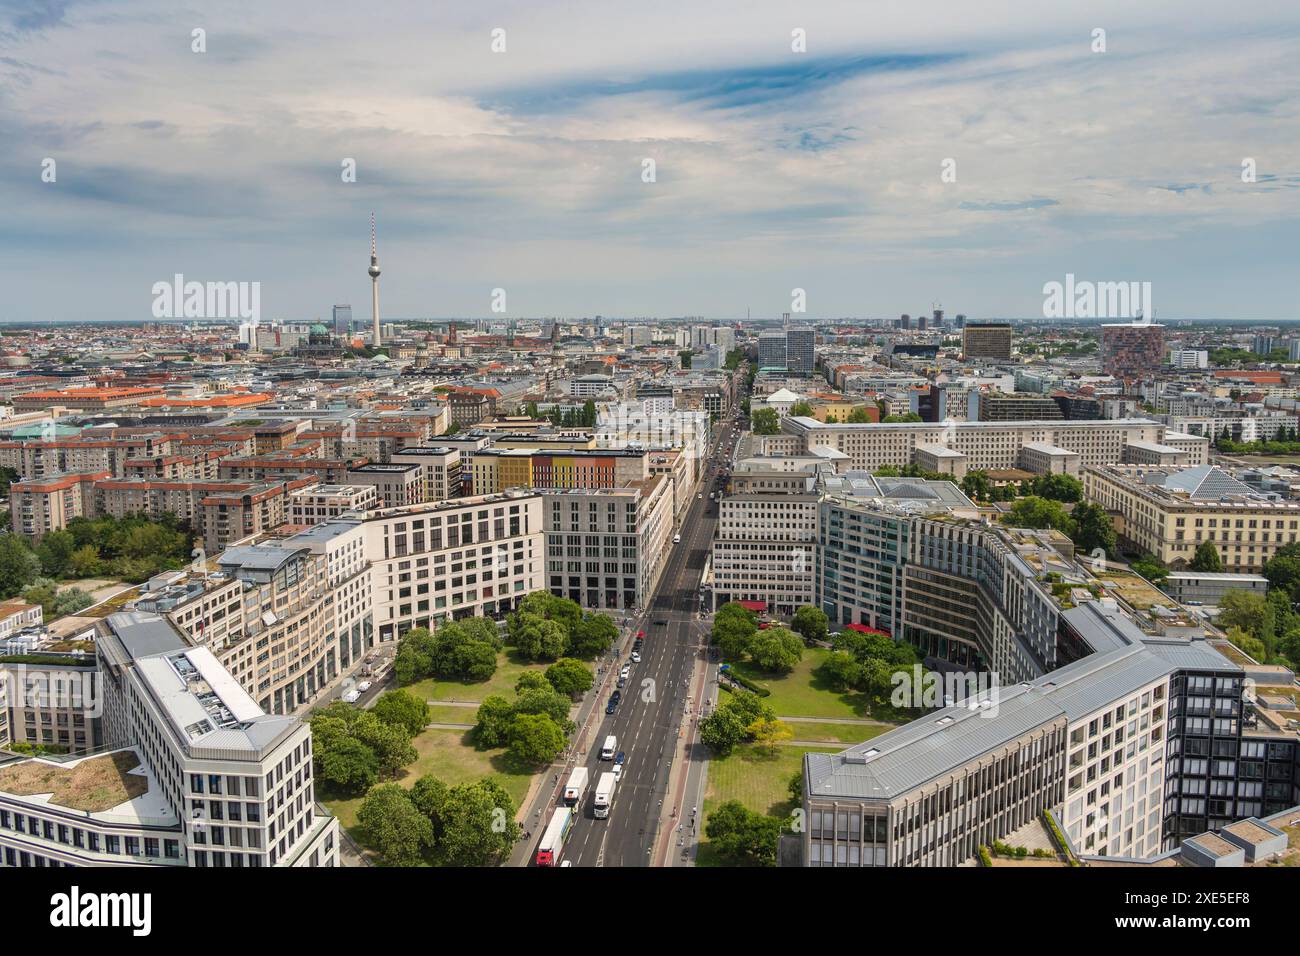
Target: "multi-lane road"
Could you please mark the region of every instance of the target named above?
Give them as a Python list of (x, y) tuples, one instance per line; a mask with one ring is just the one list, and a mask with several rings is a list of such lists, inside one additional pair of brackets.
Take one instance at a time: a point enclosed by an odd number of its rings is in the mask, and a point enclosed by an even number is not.
[[(681, 542), (673, 545), (653, 598), (640, 617), (630, 623), (625, 634), (646, 633), (641, 662), (632, 665), (620, 705), (612, 716), (604, 713), (612, 678), (600, 693), (586, 738), (589, 748), (580, 761), (589, 768), (589, 787), (560, 858), (576, 866), (651, 866), (663, 813), (674, 809), (667, 785), (679, 736), (688, 726), (688, 710), (697, 709), (699, 701), (689, 701), (691, 678), (707, 644), (708, 619), (702, 617), (700, 585), (717, 518), (717, 502), (708, 498), (722, 464), (729, 461), (735, 441), (727, 439), (734, 423), (721, 422), (697, 493), (681, 523)], [(604, 739), (612, 733), (627, 758), (608, 819), (593, 818), (592, 799), (600, 774), (612, 770), (612, 763), (598, 759)], [(629, 658), (623, 653), (598, 680), (598, 689), (612, 665), (615, 673)]]

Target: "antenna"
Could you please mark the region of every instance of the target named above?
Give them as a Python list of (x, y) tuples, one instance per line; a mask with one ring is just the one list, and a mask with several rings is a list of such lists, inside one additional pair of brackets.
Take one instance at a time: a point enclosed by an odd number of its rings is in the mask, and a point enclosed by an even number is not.
[(371, 234), (371, 255), (372, 259), (377, 258), (376, 226), (375, 215), (372, 211), (370, 218)]

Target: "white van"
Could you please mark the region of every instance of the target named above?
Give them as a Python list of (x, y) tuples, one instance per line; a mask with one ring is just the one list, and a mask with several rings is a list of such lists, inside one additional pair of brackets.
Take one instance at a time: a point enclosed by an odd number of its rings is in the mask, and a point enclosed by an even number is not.
[(681, 539), (681, 534), (675, 534), (673, 538), (673, 544), (680, 543)]
[(610, 735), (606, 737), (600, 753), (600, 760), (613, 760), (618, 745), (616, 735)]

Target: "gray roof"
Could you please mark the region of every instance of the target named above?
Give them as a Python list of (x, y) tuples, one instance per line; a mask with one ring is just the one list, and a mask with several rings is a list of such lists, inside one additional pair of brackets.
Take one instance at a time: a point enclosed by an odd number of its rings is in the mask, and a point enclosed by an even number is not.
[(1228, 495), (1244, 495), (1257, 494), (1256, 490), (1215, 466), (1203, 465), (1184, 470), (1170, 475), (1163, 481), (1163, 486), (1172, 491), (1181, 491), (1196, 499), (1215, 499)]
[(228, 548), (217, 557), (217, 563), (224, 567), (239, 566), (239, 568), (249, 570), (276, 571), (306, 548), (295, 547), (285, 542), (270, 546), (262, 545), (240, 546)]
[[(1056, 720), (1075, 722), (1124, 699), (1138, 690), (1179, 670), (1207, 670), (1238, 674), (1242, 671), (1205, 642), (1174, 638), (1146, 639), (1122, 645), (1126, 630), (1117, 626), (1111, 639), (1121, 645), (1076, 661), (1031, 682), (990, 690), (990, 707), (960, 703), (926, 715), (899, 728), (837, 754), (806, 753), (804, 760), (807, 793), (814, 798), (852, 798), (889, 800), (954, 771), (1038, 728), (1050, 726)], [(1094, 628), (1106, 627), (1107, 617), (1095, 614)]]
[(157, 614), (139, 611), (125, 611), (109, 615), (105, 622), (130, 656), (134, 659), (165, 653), (187, 647), (187, 643), (177, 630)]

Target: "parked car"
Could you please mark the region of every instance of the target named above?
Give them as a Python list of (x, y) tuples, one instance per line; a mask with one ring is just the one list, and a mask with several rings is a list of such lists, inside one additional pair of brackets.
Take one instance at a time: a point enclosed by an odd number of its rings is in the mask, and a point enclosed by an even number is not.
[(616, 712), (617, 704), (612, 698), (608, 703), (605, 711), (606, 715), (611, 715)]
[(343, 695), (341, 699), (347, 703), (354, 703), (358, 701), (360, 697), (360, 692), (354, 688), (355, 689), (350, 690)]
[(357, 685), (356, 690), (359, 692), (363, 693), (368, 690), (372, 686), (372, 682), (368, 681), (363, 681)]
[(641, 656), (638, 650), (634, 649), (631, 655), (631, 661), (634, 663), (639, 663), (641, 660)]

